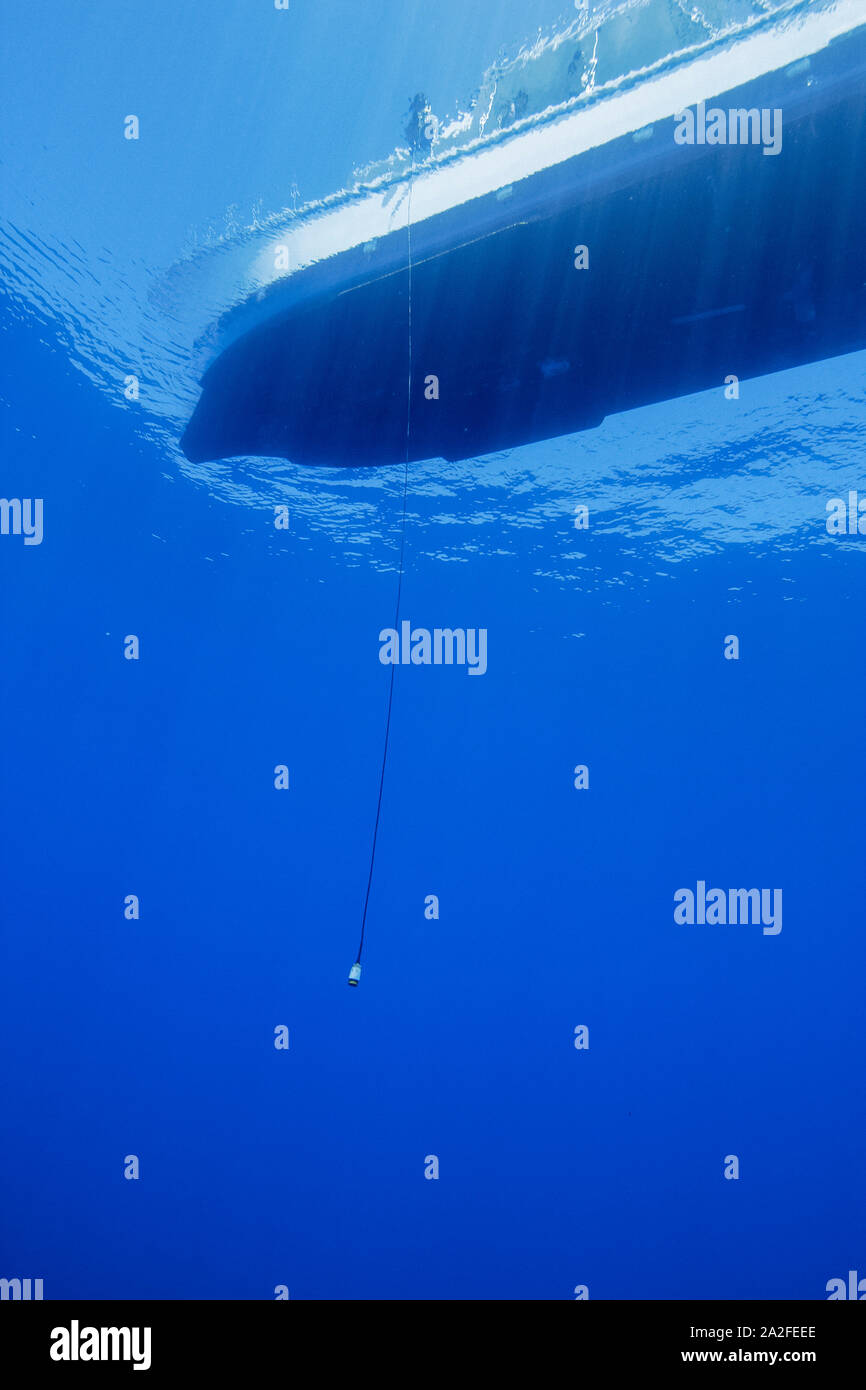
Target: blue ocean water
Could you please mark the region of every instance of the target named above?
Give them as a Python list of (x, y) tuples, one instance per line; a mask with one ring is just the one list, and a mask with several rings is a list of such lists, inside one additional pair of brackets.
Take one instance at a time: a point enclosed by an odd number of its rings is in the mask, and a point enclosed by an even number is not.
[[(592, 1298), (824, 1298), (827, 1280), (866, 1267), (863, 1190), (863, 855), (864, 537), (827, 535), (825, 501), (865, 490), (863, 352), (742, 384), (739, 401), (714, 391), (610, 418), (593, 431), (461, 463), (410, 466), (401, 614), (417, 625), (487, 628), (488, 669), (482, 680), (457, 667), (399, 667), (360, 989), (348, 990), (368, 874), (388, 692), (378, 635), (394, 618), (403, 471), (320, 470), (257, 459), (190, 466), (177, 443), (196, 391), (194, 340), (225, 302), (220, 258), (272, 212), (324, 197), (399, 144), (409, 95), (423, 89), (437, 110), (454, 110), (501, 55), (574, 21), (563, 3), (292, 3), (286, 12), (244, 0), (92, 4), (83, 15), (53, 1), (3, 18), (3, 497), (44, 498), (43, 543), (0, 536), (3, 655), (3, 1118), (0, 1277), (43, 1278), (46, 1298), (272, 1299), (283, 1286), (293, 1299), (569, 1299), (584, 1285)], [(782, 887), (783, 929), (675, 924), (674, 892), (696, 884)], [(633, 38), (665, 52), (689, 40), (691, 6), (606, 6)], [(141, 116), (141, 140), (122, 139), (127, 113)], [(125, 374), (141, 376), (141, 400), (124, 399)], [(140, 637), (140, 660), (123, 659), (128, 634)], [(288, 531), (273, 528), (279, 503), (291, 509)], [(768, 6), (726, 6), (738, 22)], [(724, 658), (728, 634), (740, 637), (739, 661)], [(290, 768), (289, 791), (274, 790), (279, 764)]]

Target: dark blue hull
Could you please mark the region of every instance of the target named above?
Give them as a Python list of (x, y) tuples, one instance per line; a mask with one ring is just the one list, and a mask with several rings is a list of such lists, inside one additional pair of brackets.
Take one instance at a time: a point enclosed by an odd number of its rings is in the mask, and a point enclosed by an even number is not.
[[(204, 374), (202, 395), (181, 444), (190, 461), (248, 455), (284, 457), (306, 465), (377, 465), (433, 457), (459, 459), (594, 427), (608, 414), (722, 385), (730, 375), (745, 379), (866, 347), (866, 42), (860, 30), (811, 57), (807, 82), (777, 71), (706, 102), (716, 108), (782, 108), (784, 145), (776, 156), (755, 145), (677, 145), (672, 118), (656, 124), (644, 143), (627, 136), (523, 180), (511, 203), (486, 197), (443, 214), (411, 232), (411, 399), (409, 403), (409, 240), (399, 231), (399, 267), (365, 280), (347, 252), (346, 280), (274, 315), (233, 342)], [(589, 269), (574, 268), (575, 246), (588, 246)], [(438, 400), (428, 385), (438, 378)]]

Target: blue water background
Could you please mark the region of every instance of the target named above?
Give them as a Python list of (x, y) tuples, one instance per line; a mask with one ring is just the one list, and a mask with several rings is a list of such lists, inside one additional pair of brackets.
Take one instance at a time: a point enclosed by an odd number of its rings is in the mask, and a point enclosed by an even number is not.
[[(100, 4), (80, 12), (58, 2), (5, 14), (4, 222), (29, 235), (34, 282), (48, 245), (84, 289), (74, 325), (14, 294), (3, 299), (2, 495), (45, 498), (44, 544), (0, 537), (3, 715), (1, 1276), (44, 1277), (46, 1297), (268, 1299), (284, 1283), (294, 1298), (563, 1299), (585, 1283), (592, 1298), (824, 1298), (826, 1280), (866, 1266), (863, 1197), (863, 729), (866, 538), (826, 536), (825, 500), (866, 488), (864, 353), (745, 384), (738, 403), (716, 391), (609, 420), (597, 431), (481, 460), (410, 468), (403, 614), (420, 626), (487, 627), (490, 670), (399, 668), (362, 987), (348, 990), (369, 861), (388, 687), (377, 636), (393, 617), (402, 479), (399, 471), (358, 478), (280, 466), (292, 527), (275, 532), (267, 464), (237, 462), (197, 477), (155, 428), (71, 361), (72, 338), (100, 339), (100, 285), (169, 267), (195, 227), (286, 205), (289, 184), (320, 198), (397, 142), (408, 97), (419, 88), (441, 109), (472, 88), (499, 48), (566, 14), (562, 4), (293, 3), (288, 15), (244, 2)], [(673, 892), (696, 883), (784, 888), (784, 930), (674, 925)], [(141, 114), (144, 136), (132, 149), (119, 133), (127, 112)], [(141, 636), (141, 661), (122, 659), (125, 634)], [(122, 918), (127, 893), (141, 896), (141, 921)], [(740, 661), (722, 659), (726, 634), (740, 635)], [(273, 790), (276, 764), (290, 766), (291, 791)], [(572, 788), (575, 764), (590, 765), (590, 790)], [(140, 1181), (123, 1179), (124, 1155), (140, 1156)], [(740, 1181), (723, 1180), (727, 1154), (740, 1156)], [(573, 529), (576, 504), (590, 506), (590, 530)], [(425, 921), (424, 896), (436, 893), (442, 917)], [(291, 1029), (288, 1053), (272, 1046), (278, 1024)], [(578, 1024), (590, 1028), (589, 1051), (572, 1046)], [(436, 1154), (441, 1177), (425, 1181), (425, 1156)]]

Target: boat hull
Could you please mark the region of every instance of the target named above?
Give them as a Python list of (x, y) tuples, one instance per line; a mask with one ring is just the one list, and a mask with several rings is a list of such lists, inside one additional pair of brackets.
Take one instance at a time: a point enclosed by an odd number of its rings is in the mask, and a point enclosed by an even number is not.
[(358, 248), (346, 253), (343, 284), (339, 256), (330, 259), (327, 284), (261, 321), (230, 343), (203, 376), (201, 398), (181, 444), (190, 461), (248, 455), (280, 457), (311, 465), (369, 466), (430, 458), (461, 459), (592, 428), (607, 415), (743, 380), (866, 347), (866, 42), (860, 30), (812, 57), (803, 82), (775, 72), (710, 99), (708, 107), (781, 109), (783, 140), (777, 155), (759, 145), (677, 144), (675, 116), (549, 168), (510, 188), (392, 233), (383, 254), (363, 272)]

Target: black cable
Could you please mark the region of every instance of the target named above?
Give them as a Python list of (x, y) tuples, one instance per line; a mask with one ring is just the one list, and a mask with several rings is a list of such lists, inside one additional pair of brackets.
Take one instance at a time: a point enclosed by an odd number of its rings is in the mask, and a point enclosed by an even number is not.
[[(410, 439), (412, 375), (412, 268), (411, 245), (411, 202), (412, 184), (415, 168), (413, 156), (410, 176), (407, 211), (408, 255), (408, 354), (409, 358), (408, 377), (406, 447), (405, 456), (399, 570), (394, 626), (395, 633), (399, 634), (399, 618), (403, 580)], [(392, 662), (391, 666), (385, 735), (370, 864), (364, 904), (360, 940), (355, 964), (360, 965), (364, 942), (367, 914), (372, 882), (390, 734), (396, 662)]]

